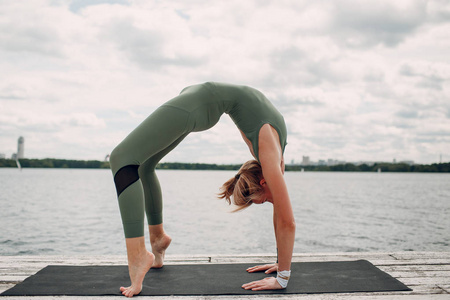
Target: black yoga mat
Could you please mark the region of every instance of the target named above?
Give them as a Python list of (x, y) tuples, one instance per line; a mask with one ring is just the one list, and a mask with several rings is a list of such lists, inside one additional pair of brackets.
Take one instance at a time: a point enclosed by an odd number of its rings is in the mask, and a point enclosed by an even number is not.
[[(293, 263), (291, 277), (288, 287), (282, 290), (264, 291), (250, 291), (242, 289), (241, 285), (248, 282), (261, 279), (268, 276), (262, 272), (256, 273), (246, 273), (246, 268), (256, 264), (206, 264), (184, 265), (167, 265), (160, 269), (151, 269), (145, 279), (141, 295), (229, 295), (272, 294), (323, 293), (357, 292), (398, 291), (407, 291), (411, 289), (365, 260), (339, 262), (315, 262)], [(48, 266), (0, 295), (5, 296), (74, 295), (96, 296), (101, 295), (120, 295), (119, 287), (129, 285), (128, 271), (127, 266)]]

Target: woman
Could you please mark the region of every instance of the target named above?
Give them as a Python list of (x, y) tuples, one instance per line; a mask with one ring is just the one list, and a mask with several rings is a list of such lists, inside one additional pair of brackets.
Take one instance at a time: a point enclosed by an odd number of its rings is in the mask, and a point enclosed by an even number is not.
[[(272, 277), (242, 285), (246, 289), (259, 290), (284, 288), (289, 278), (291, 260), (295, 235), (295, 223), (288, 193), (283, 176), (284, 172), (283, 152), (286, 145), (286, 127), (282, 116), (262, 93), (250, 87), (208, 82), (185, 88), (180, 94), (160, 107), (123, 140), (111, 153), (110, 162), (118, 195), (119, 205), (126, 241), (128, 263), (131, 286), (119, 288), (124, 296), (130, 297), (140, 293), (145, 275), (151, 267), (160, 269), (163, 265), (165, 251), (171, 242), (170, 236), (166, 234), (163, 227), (161, 190), (155, 171), (156, 164), (191, 132), (202, 131), (210, 128), (216, 124), (223, 113), (228, 113), (238, 128), (256, 161), (245, 162), (235, 177), (223, 184), (221, 197), (239, 206), (237, 210), (247, 207), (253, 203), (260, 204), (268, 201), (274, 205), (273, 221), (278, 251), (278, 264), (251, 267), (246, 271), (251, 272), (266, 270), (266, 274), (278, 270), (277, 278)], [(144, 210), (148, 221), (152, 253), (146, 250), (144, 236)]]

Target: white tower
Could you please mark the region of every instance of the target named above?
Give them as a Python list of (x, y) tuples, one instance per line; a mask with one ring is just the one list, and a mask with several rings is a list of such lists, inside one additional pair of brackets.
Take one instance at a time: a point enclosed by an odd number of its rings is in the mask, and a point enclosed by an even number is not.
[(18, 141), (18, 145), (17, 156), (16, 155), (17, 159), (19, 159), (24, 158), (24, 139), (23, 137), (19, 137)]
[(302, 165), (306, 166), (310, 164), (310, 157), (308, 156), (303, 156), (302, 161)]

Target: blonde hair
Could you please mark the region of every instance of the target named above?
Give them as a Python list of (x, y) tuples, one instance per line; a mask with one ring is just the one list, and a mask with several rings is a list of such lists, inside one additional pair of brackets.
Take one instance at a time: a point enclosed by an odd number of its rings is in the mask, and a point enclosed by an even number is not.
[(260, 184), (260, 180), (263, 178), (261, 165), (255, 160), (250, 160), (243, 164), (235, 176), (224, 183), (220, 189), (221, 191), (218, 196), (221, 199), (225, 199), (231, 206), (231, 203), (238, 206), (233, 212), (239, 211), (248, 207), (252, 204), (252, 200), (260, 198), (264, 195), (264, 190)]

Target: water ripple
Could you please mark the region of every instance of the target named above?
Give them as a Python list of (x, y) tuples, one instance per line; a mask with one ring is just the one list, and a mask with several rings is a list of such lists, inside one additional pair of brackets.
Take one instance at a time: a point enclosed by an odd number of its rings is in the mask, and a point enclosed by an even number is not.
[[(449, 251), (450, 205), (450, 174), (370, 173), (355, 173), (287, 172), (285, 175), (297, 224), (297, 229), (294, 252), (398, 251)], [(0, 195), (0, 246), (0, 255), (81, 254), (124, 254), (125, 246), (119, 211), (110, 170), (24, 169), (21, 173), (14, 169), (0, 169), (0, 181), (6, 188)], [(172, 254), (208, 254), (275, 253), (276, 248), (272, 224), (272, 208), (271, 204), (257, 205), (239, 213), (229, 213), (230, 209), (224, 202), (215, 198), (221, 184), (235, 173), (227, 171), (176, 171), (160, 170), (158, 174), (163, 189), (165, 229), (172, 235), (173, 242), (168, 252)]]

